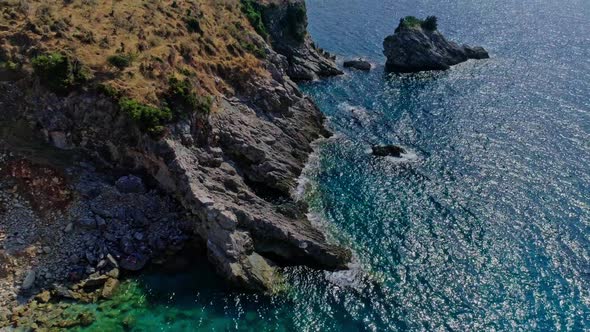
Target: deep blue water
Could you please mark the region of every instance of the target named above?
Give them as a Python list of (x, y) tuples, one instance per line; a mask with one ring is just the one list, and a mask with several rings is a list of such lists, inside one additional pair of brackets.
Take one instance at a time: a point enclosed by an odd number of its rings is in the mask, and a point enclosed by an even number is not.
[[(359, 267), (350, 272), (331, 274), (297, 267), (286, 272), (291, 286), (289, 293), (271, 298), (229, 291), (209, 272), (164, 276), (150, 274), (130, 285), (124, 310), (113, 316), (114, 327), (123, 316), (131, 316), (133, 330), (207, 330), (312, 331), (516, 331), (590, 331), (590, 0), (482, 0), (478, 1), (456, 0), (308, 0), (311, 33), (319, 46), (342, 57), (366, 57), (377, 66), (371, 73), (347, 72), (346, 76), (309, 84), (302, 88), (317, 101), (337, 136), (318, 145), (318, 154), (310, 163), (303, 188), (317, 220), (329, 229), (334, 239), (355, 249)], [(448, 38), (489, 49), (492, 59), (463, 63), (446, 72), (393, 76), (383, 74), (382, 39), (394, 29), (400, 17), (438, 15), (440, 28)], [(366, 152), (373, 144), (400, 143), (416, 156), (402, 162), (374, 157)]]

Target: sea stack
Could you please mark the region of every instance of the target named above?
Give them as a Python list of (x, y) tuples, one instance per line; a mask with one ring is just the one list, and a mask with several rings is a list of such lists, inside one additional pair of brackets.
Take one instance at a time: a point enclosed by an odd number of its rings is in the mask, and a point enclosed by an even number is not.
[(438, 30), (437, 18), (434, 16), (430, 16), (423, 20), (418, 19), (412, 16), (409, 16), (401, 19), (399, 25), (396, 29), (394, 34), (385, 38), (384, 43), (384, 54), (387, 58), (386, 69), (389, 72), (394, 72), (403, 73), (436, 70), (447, 70), (452, 66), (466, 61), (469, 59), (482, 59), (489, 58), (487, 51), (481, 47), (472, 47), (465, 45), (460, 45), (454, 42), (447, 40)]

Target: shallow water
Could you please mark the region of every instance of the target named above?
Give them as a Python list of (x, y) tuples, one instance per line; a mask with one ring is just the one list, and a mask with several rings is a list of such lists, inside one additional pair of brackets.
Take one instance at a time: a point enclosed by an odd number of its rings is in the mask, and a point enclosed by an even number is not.
[[(289, 293), (271, 298), (228, 290), (205, 265), (190, 273), (173, 275), (150, 274), (127, 284), (127, 293), (97, 311), (99, 319), (89, 330), (185, 331), (202, 330), (317, 331), (490, 330), (559, 330), (580, 331), (590, 329), (590, 3), (586, 0), (545, 1), (539, 0), (426, 1), (394, 0), (309, 0), (310, 31), (319, 46), (344, 57), (364, 56), (378, 66), (371, 73), (347, 72), (346, 76), (303, 86), (328, 117), (335, 137), (318, 145), (318, 152), (306, 172), (304, 199), (309, 201), (316, 219), (329, 229), (334, 239), (354, 248), (360, 267), (348, 272), (334, 274), (295, 268), (287, 270)], [(382, 39), (394, 29), (399, 18), (406, 15), (438, 15), (440, 28), (451, 39), (488, 48), (492, 59), (466, 62), (446, 72), (396, 76), (383, 75)], [(368, 155), (371, 144), (399, 143), (415, 155), (404, 162)]]

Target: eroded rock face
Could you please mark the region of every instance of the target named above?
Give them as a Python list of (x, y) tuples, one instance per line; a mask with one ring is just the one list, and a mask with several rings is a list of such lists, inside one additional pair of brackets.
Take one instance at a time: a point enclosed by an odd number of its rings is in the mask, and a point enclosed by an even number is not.
[(309, 81), (324, 77), (334, 76), (343, 74), (334, 61), (334, 57), (328, 53), (316, 47), (311, 38), (307, 33), (307, 20), (305, 0), (258, 0), (258, 5), (261, 11), (264, 24), (270, 35), (271, 43), (274, 50), (287, 58), (288, 64), (288, 74), (291, 79), (295, 81)]
[(414, 72), (434, 70), (447, 70), (452, 66), (471, 59), (482, 59), (489, 58), (487, 51), (481, 47), (472, 47), (465, 45), (460, 45), (454, 42), (449, 41), (437, 30), (431, 31), (418, 26), (416, 27), (405, 27), (399, 28), (394, 34), (387, 37), (384, 41), (384, 53), (387, 58), (386, 66), (386, 70), (392, 72)]
[[(17, 84), (6, 83), (0, 88), (9, 93), (0, 95), (0, 103), (26, 117), (44, 133), (61, 131), (68, 140), (55, 145), (80, 150), (93, 157), (97, 164), (109, 168), (125, 169), (129, 174), (147, 174), (155, 180), (160, 188), (178, 200), (193, 219), (193, 232), (206, 246), (207, 255), (221, 276), (237, 285), (256, 290), (273, 291), (277, 280), (276, 263), (301, 264), (332, 270), (345, 268), (351, 257), (350, 251), (329, 243), (322, 232), (314, 227), (305, 216), (305, 207), (290, 197), (310, 153), (312, 141), (328, 134), (323, 126), (323, 116), (311, 100), (302, 95), (287, 73), (292, 69), (283, 56), (271, 50), (266, 64), (271, 76), (242, 82), (242, 87), (235, 96), (218, 98), (216, 110), (208, 117), (206, 129), (196, 123), (202, 119), (191, 118), (171, 126), (166, 137), (156, 140), (142, 133), (117, 108), (115, 103), (103, 95), (90, 91), (73, 92), (65, 97), (59, 97), (38, 86), (24, 82), (19, 83), (32, 88), (21, 90)], [(117, 216), (95, 204), (89, 207), (93, 215), (92, 231), (99, 231)], [(135, 249), (121, 255), (120, 267), (132, 270), (141, 268), (145, 261)], [(133, 242), (139, 237), (132, 232), (126, 242)], [(125, 192), (133, 191), (120, 183), (116, 186)], [(119, 244), (125, 249), (128, 245), (124, 241)], [(52, 143), (51, 137), (47, 135), (47, 142)]]

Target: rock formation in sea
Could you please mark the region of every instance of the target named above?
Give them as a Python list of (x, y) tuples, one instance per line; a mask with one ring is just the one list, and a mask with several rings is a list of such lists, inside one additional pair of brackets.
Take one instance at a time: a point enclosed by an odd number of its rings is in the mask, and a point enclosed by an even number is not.
[(344, 61), (343, 66), (346, 68), (353, 68), (359, 70), (365, 71), (369, 71), (373, 68), (372, 67), (371, 63), (365, 60), (361, 59), (355, 59), (357, 60), (352, 60)]
[[(322, 113), (293, 82), (340, 74), (331, 56), (315, 47), (306, 31), (307, 19), (303, 0), (247, 1), (175, 1), (172, 7), (156, 2), (116, 2), (107, 6), (92, 2), (73, 6), (60, 2), (28, 1), (26, 7), (12, 1), (0, 7), (0, 14), (7, 19), (0, 32), (0, 140), (2, 171), (9, 165), (23, 178), (14, 184), (15, 178), (0, 178), (0, 239), (5, 245), (0, 252), (0, 274), (19, 288), (8, 289), (12, 296), (2, 299), (4, 309), (14, 304), (17, 297), (27, 297), (46, 290), (56, 297), (62, 297), (85, 289), (79, 283), (90, 279), (109, 295), (113, 290), (112, 276), (102, 277), (116, 269), (137, 270), (187, 241), (198, 242), (221, 277), (238, 286), (261, 291), (273, 291), (281, 280), (276, 265), (301, 264), (323, 269), (345, 269), (352, 255), (349, 250), (328, 242), (323, 233), (306, 218), (307, 206), (291, 197), (315, 139), (328, 136)], [(19, 211), (31, 215), (31, 226), (22, 237), (4, 239), (2, 229), (18, 228)], [(56, 260), (69, 255), (70, 261), (42, 264), (50, 255)], [(49, 214), (41, 207), (56, 200)], [(42, 170), (39, 180), (31, 169)], [(22, 254), (30, 248), (39, 248), (30, 254)], [(55, 241), (45, 235), (54, 232)], [(52, 186), (34, 186), (42, 182)]]
[(452, 66), (471, 59), (482, 59), (489, 58), (487, 51), (481, 47), (472, 47), (465, 45), (460, 45), (454, 42), (447, 40), (438, 30), (436, 17), (431, 16), (424, 20), (420, 20), (414, 17), (410, 16), (401, 19), (399, 24), (394, 34), (386, 37), (383, 44), (384, 50), (384, 54), (387, 58), (386, 66), (386, 70), (390, 72), (414, 72), (434, 70), (447, 70)]
[(382, 146), (373, 146), (372, 149), (372, 153), (373, 155), (383, 157), (390, 156), (398, 158), (401, 158), (402, 154), (403, 154), (407, 153), (405, 149), (399, 146), (395, 145), (386, 145)]

